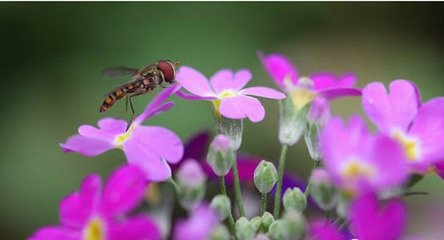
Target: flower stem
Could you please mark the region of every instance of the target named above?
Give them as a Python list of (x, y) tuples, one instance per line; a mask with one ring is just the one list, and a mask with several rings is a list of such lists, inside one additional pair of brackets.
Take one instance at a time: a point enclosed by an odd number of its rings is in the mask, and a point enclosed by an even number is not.
[[(235, 234), (235, 224), (233, 216), (231, 212), (231, 210), (228, 216), (228, 220), (231, 232), (233, 233), (231, 234)], [(226, 189), (225, 180), (223, 175), (222, 177), (221, 175), (220, 180), (221, 193), (228, 197)]]
[(180, 194), (181, 190), (181, 188), (173, 178), (171, 178), (167, 181), (172, 184), (177, 194)]
[[(236, 201), (238, 206), (239, 214), (241, 216), (245, 216), (244, 206), (243, 203), (240, 186), (238, 168), (237, 163), (237, 159), (234, 159), (233, 164), (232, 171), (233, 169), (234, 184)], [(235, 152), (230, 156), (235, 158), (236, 154)]]
[(265, 193), (266, 194), (261, 194), (261, 210), (260, 212), (261, 216), (265, 213), (267, 206), (267, 194)]
[(273, 214), (275, 219), (278, 219), (280, 214), (281, 197), (282, 187), (283, 175), (285, 164), (288, 147), (288, 145), (284, 144), (283, 143), (281, 150), (279, 161), (278, 172), (278, 182), (277, 182), (275, 198), (274, 203), (274, 214)]

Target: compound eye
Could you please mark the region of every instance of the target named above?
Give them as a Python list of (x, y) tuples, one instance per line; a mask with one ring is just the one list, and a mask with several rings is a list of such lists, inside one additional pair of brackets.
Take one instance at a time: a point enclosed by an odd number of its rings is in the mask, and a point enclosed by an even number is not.
[(170, 61), (162, 60), (163, 61), (159, 61), (158, 64), (159, 70), (162, 71), (163, 75), (164, 75), (165, 81), (170, 82), (172, 82), (175, 78), (175, 69), (171, 62)]

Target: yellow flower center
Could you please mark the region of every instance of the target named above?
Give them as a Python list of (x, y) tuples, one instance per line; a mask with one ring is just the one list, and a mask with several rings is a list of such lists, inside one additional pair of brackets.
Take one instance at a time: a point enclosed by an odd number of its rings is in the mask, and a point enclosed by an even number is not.
[(373, 167), (370, 166), (357, 161), (358, 160), (351, 160), (346, 164), (342, 170), (342, 174), (345, 178), (349, 178), (349, 179), (358, 177), (362, 176), (363, 177), (369, 177), (373, 175), (374, 171)]
[(219, 108), (221, 103), (221, 99), (235, 96), (236, 94), (237, 93), (231, 90), (228, 89), (223, 91), (218, 95), (218, 99), (212, 100), (211, 102), (213, 106), (216, 117), (220, 119), (221, 115), (220, 116)]
[(129, 139), (131, 135), (135, 128), (134, 124), (133, 126), (132, 124), (129, 129), (124, 133), (116, 136), (115, 139), (115, 144), (120, 148), (121, 148), (124, 142)]
[(303, 78), (300, 78), (297, 86), (290, 88), (289, 95), (291, 98), (293, 105), (294, 106), (296, 111), (300, 110), (308, 104), (312, 102), (316, 96), (316, 94), (312, 89), (313, 84), (311, 80), (310, 79), (306, 77), (301, 77)]
[(404, 134), (400, 131), (396, 131), (393, 133), (393, 137), (402, 145), (404, 152), (404, 153), (408, 159), (409, 160), (414, 161), (418, 160), (419, 156), (419, 149), (417, 140), (414, 139)]
[(105, 240), (104, 227), (103, 221), (98, 218), (94, 218), (89, 222), (84, 234), (84, 240)]

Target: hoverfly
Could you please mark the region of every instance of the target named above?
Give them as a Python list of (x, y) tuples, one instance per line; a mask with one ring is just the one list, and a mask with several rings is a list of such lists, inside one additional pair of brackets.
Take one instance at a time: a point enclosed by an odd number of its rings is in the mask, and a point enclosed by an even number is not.
[(168, 60), (161, 60), (156, 63), (145, 67), (141, 69), (122, 67), (113, 67), (103, 70), (103, 74), (107, 77), (118, 77), (130, 75), (133, 78), (128, 82), (107, 93), (105, 99), (100, 107), (100, 112), (104, 112), (120, 99), (126, 96), (126, 110), (129, 102), (132, 113), (130, 121), (132, 121), (134, 114), (134, 108), (132, 102), (132, 97), (148, 93), (154, 90), (158, 86), (164, 87), (163, 82), (171, 84), (175, 82), (176, 71), (180, 64), (177, 62), (172, 62)]

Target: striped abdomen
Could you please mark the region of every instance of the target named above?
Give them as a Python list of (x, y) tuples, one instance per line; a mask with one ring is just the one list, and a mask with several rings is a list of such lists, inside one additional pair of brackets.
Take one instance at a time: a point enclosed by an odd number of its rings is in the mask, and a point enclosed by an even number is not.
[(133, 92), (135, 89), (135, 87), (133, 83), (129, 83), (127, 84), (122, 86), (118, 88), (107, 94), (107, 95), (105, 99), (100, 108), (100, 112), (104, 112), (109, 108), (118, 100), (122, 98), (127, 94)]

